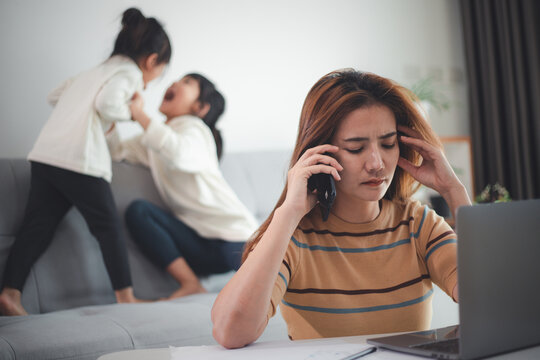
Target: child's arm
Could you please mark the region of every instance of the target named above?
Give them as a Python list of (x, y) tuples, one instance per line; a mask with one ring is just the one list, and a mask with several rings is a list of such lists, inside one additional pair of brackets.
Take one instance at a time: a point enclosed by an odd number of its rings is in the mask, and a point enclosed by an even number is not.
[(144, 129), (144, 134), (142, 137), (142, 144), (151, 149), (167, 160), (169, 166), (177, 168), (187, 172), (197, 172), (209, 166), (209, 160), (207, 154), (213, 150), (213, 143), (208, 145), (208, 139), (205, 135), (204, 129), (196, 125), (183, 127), (181, 131), (176, 131), (162, 122), (156, 121), (152, 121), (146, 114), (143, 109), (143, 99), (137, 92), (133, 97), (130, 106), (131, 112), (134, 120), (138, 122)]
[(58, 101), (65, 89), (69, 87), (73, 81), (73, 78), (69, 78), (58, 86), (58, 87), (54, 89), (48, 94), (47, 99), (48, 103), (52, 106), (56, 106), (56, 105)]
[(96, 110), (104, 121), (107, 122), (126, 121), (131, 120), (131, 113), (129, 108), (129, 104), (133, 95), (137, 90), (142, 89), (142, 81), (133, 72), (124, 71), (117, 74), (107, 81), (97, 95), (94, 104)]
[(145, 147), (141, 143), (141, 135), (138, 135), (123, 141), (120, 138), (118, 132), (113, 123), (113, 127), (105, 134), (111, 157), (114, 161), (120, 161), (125, 160), (131, 163), (142, 164), (149, 167), (148, 155)]

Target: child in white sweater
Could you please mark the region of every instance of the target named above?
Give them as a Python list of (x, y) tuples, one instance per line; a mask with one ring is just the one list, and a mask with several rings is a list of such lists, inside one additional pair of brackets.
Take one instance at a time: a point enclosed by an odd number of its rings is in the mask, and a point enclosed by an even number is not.
[(168, 37), (160, 23), (155, 18), (146, 18), (138, 9), (130, 8), (123, 13), (122, 28), (118, 35), (110, 58), (96, 67), (68, 80), (47, 97), (54, 109), (28, 157), (31, 162), (31, 188), (21, 229), (12, 247), (7, 262), (0, 295), (0, 312), (4, 315), (26, 315), (21, 302), (21, 292), (31, 267), (51, 243), (56, 227), (70, 208), (74, 205), (83, 216), (91, 232), (100, 244), (105, 264), (118, 302), (135, 302), (129, 268), (124, 236), (110, 187), (111, 173), (111, 161), (104, 133), (117, 121), (129, 121), (132, 117), (129, 104), (134, 94), (143, 90), (147, 83), (159, 76), (171, 58), (171, 47)]
[(107, 136), (114, 160), (126, 159), (149, 167), (159, 192), (168, 209), (162, 209), (144, 200), (137, 200), (129, 206), (126, 212), (126, 223), (134, 239), (154, 263), (166, 270), (181, 284), (181, 288), (173, 293), (169, 298), (205, 291), (196, 276), (235, 270), (239, 267), (244, 243), (256, 228), (256, 222), (248, 210), (240, 201), (225, 180), (220, 170), (218, 161), (222, 146), (221, 136), (214, 125), (224, 110), (224, 99), (211, 82), (200, 74), (189, 74), (170, 86), (165, 95), (159, 110), (168, 118), (165, 123), (152, 120), (142, 111), (142, 99), (136, 95), (131, 106), (133, 117), (144, 129), (144, 134), (122, 142), (114, 131)]

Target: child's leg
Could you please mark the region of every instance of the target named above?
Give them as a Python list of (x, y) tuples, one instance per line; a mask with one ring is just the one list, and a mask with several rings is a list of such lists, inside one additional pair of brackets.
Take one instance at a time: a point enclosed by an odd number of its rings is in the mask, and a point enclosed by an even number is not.
[(101, 178), (81, 174), (61, 169), (58, 169), (58, 176), (61, 180), (59, 185), (66, 196), (81, 213), (85, 220), (91, 232), (99, 243), (105, 265), (117, 298), (118, 302), (132, 302), (136, 301), (133, 295), (126, 245), (120, 217), (117, 210), (109, 183)]
[(235, 242), (221, 241), (221, 252), (223, 261), (228, 270), (238, 270), (241, 265), (241, 260), (243, 252), (245, 246), (245, 242)]
[(0, 312), (5, 315), (25, 315), (26, 313), (21, 303), (21, 292), (27, 277), (34, 263), (50, 244), (57, 226), (71, 206), (70, 202), (52, 185), (48, 172), (48, 166), (37, 163), (31, 163), (31, 180), (30, 191), (22, 224), (19, 232), (11, 248), (6, 264), (3, 282), (3, 289), (0, 295)]
[(175, 280), (181, 284), (180, 288), (172, 293), (167, 299), (172, 299), (192, 294), (198, 293), (202, 293), (207, 292), (200, 282), (197, 276), (183, 257), (179, 257), (172, 262), (166, 269), (169, 274), (171, 274)]
[[(148, 257), (157, 265), (166, 270), (181, 284), (181, 288), (170, 297), (177, 297), (199, 292), (204, 292), (205, 290), (200, 283), (196, 273), (205, 271), (204, 265), (199, 264), (198, 259), (205, 256), (203, 243), (199, 235), (180, 221), (172, 214), (145, 200), (138, 200), (129, 205), (125, 215), (127, 225), (133, 238)], [(197, 267), (191, 266), (195, 262)]]

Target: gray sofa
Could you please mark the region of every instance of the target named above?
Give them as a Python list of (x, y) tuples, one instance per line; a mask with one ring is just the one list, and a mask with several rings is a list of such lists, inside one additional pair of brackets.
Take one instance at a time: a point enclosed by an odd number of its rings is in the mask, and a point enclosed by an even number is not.
[[(172, 301), (140, 304), (115, 304), (114, 294), (97, 244), (77, 210), (72, 209), (59, 226), (52, 244), (34, 266), (24, 287), (22, 301), (25, 308), (31, 315), (23, 317), (0, 317), (0, 359), (95, 359), (103, 354), (122, 350), (172, 346), (211, 344), (215, 343), (211, 333), (210, 310), (216, 295), (233, 273), (210, 276), (201, 280), (210, 293), (194, 295)], [(240, 198), (261, 222), (267, 216), (278, 197), (284, 181), (289, 155), (288, 151), (262, 152), (226, 154), (221, 164), (225, 176)], [(7, 257), (21, 222), (28, 193), (30, 169), (29, 163), (22, 159), (0, 159), (0, 278), (2, 277)], [(134, 199), (143, 198), (163, 206), (148, 170), (142, 167), (123, 163), (114, 163), (112, 187), (119, 211), (122, 215), (127, 205)], [(143, 256), (126, 231), (130, 264), (136, 297), (152, 299), (169, 295), (178, 285), (167, 273), (157, 268)], [(286, 325), (278, 313), (271, 321), (261, 340), (287, 339)]]

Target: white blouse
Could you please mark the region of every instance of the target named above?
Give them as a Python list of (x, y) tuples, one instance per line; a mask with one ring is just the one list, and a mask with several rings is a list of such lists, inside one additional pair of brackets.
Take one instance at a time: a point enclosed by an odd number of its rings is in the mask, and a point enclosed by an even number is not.
[(115, 161), (126, 160), (130, 162), (142, 164), (150, 168), (154, 181), (163, 201), (180, 220), (193, 229), (202, 237), (234, 241), (246, 241), (256, 231), (257, 223), (253, 216), (238, 198), (221, 173), (217, 156), (215, 142), (210, 129), (199, 117), (186, 115), (174, 119), (167, 124), (152, 120), (143, 134), (124, 141), (120, 141), (117, 131), (112, 131), (107, 137), (112, 157)]
[(129, 103), (134, 93), (143, 90), (142, 72), (132, 60), (123, 56), (114, 56), (92, 69), (81, 73), (73, 78), (69, 79), (49, 94), (48, 101), (54, 106), (54, 110), (45, 124), (33, 148), (28, 156), (29, 160), (47, 164), (84, 174), (103, 178), (110, 182), (112, 176), (111, 159), (105, 137), (105, 133), (115, 121), (129, 121), (131, 117)]

